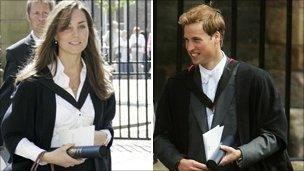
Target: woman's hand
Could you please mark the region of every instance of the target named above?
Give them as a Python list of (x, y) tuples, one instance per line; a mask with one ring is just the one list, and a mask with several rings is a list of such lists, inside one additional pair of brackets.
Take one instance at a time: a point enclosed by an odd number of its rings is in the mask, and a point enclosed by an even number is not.
[(224, 166), (222, 165), (226, 165), (233, 162), (237, 160), (241, 157), (241, 151), (239, 149), (235, 149), (231, 147), (223, 145), (221, 145), (221, 149), (225, 151), (226, 153), (226, 154), (221, 160), (219, 165)]
[(106, 147), (107, 143), (106, 145), (107, 141), (107, 134), (105, 132), (101, 131), (95, 131), (94, 141), (94, 145), (101, 145), (99, 146), (105, 145)]
[(73, 167), (74, 165), (78, 165), (83, 163), (85, 161), (84, 159), (78, 160), (71, 157), (66, 153), (67, 149), (75, 145), (73, 144), (66, 144), (55, 150), (50, 152), (46, 152), (43, 156), (42, 158), (42, 162), (45, 162), (53, 164), (67, 168), (68, 167)]

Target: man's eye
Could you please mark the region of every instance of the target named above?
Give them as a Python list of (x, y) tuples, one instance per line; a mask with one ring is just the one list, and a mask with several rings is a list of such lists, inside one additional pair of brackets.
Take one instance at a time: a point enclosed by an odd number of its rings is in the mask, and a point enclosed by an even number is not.
[(49, 13), (45, 12), (44, 11), (43, 16), (48, 16)]
[(192, 40), (196, 43), (200, 42), (200, 39), (194, 39)]

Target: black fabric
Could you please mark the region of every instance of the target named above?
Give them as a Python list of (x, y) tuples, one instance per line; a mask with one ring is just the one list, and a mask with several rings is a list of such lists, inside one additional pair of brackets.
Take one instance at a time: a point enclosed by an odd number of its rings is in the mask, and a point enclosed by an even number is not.
[[(239, 147), (239, 143), (238, 136), (236, 136), (237, 123), (236, 120), (236, 108), (234, 92), (235, 92), (235, 76), (238, 69), (236, 65), (232, 70), (227, 62), (223, 72), (230, 72), (225, 76), (230, 75), (226, 81), (226, 83), (217, 100), (217, 103), (214, 109), (214, 114), (211, 126), (212, 129), (217, 125), (224, 125), (224, 129), (223, 131), (222, 138), (226, 138), (228, 136), (232, 136), (234, 141), (230, 146), (234, 148)], [(190, 93), (189, 120), (189, 127), (188, 150), (187, 157), (199, 162), (206, 164), (205, 150), (204, 145), (202, 134), (209, 130), (207, 118), (206, 107), (194, 94), (189, 88)], [(201, 84), (201, 79), (199, 68), (194, 71), (193, 77), (193, 81), (195, 84), (199, 83)], [(219, 171), (230, 170), (237, 170), (236, 165), (232, 163), (231, 165), (220, 166), (218, 169)], [(225, 78), (222, 75), (221, 79)], [(201, 85), (197, 86), (201, 87)]]
[[(27, 138), (40, 148), (49, 151), (54, 128), (56, 113), (56, 100), (55, 93), (50, 88), (43, 85), (39, 79), (45, 79), (42, 77), (35, 77), (24, 81), (19, 84), (12, 102), (12, 110), (3, 121), (2, 128), (3, 135), (6, 146), (12, 156), (13, 167), (24, 168), (29, 168), (33, 162), (29, 160), (14, 154), (15, 149), (20, 140), (25, 137)], [(113, 93), (107, 100), (100, 100), (94, 92), (90, 92), (90, 94), (95, 112), (94, 124), (96, 130), (108, 129), (113, 137), (108, 145), (109, 149), (112, 144), (114, 133), (111, 122), (115, 114), (115, 97)], [(95, 166), (96, 170), (107, 170), (111, 169), (111, 158), (110, 154), (108, 156), (95, 160)]]
[[(10, 98), (15, 89), (14, 82), (15, 76), (18, 71), (19, 70), (24, 67), (28, 60), (30, 60), (32, 55), (33, 55), (34, 49), (34, 42), (35, 44), (33, 37), (29, 34), (28, 36), (16, 43), (7, 48), (6, 61), (7, 62), (5, 67), (4, 72), (3, 78), (4, 82), (0, 89), (0, 124), (7, 110), (11, 103), (11, 98)], [(0, 130), (0, 147), (3, 143), (2, 134)]]
[(55, 165), (54, 170), (57, 171), (92, 171), (96, 170), (94, 166), (94, 160), (92, 159), (86, 159), (86, 160), (83, 164), (77, 165), (73, 167), (64, 168), (64, 167), (59, 166)]
[[(96, 170), (94, 164), (94, 160), (92, 159), (86, 159), (84, 163), (79, 165), (73, 166), (75, 167), (71, 167), (65, 168), (60, 166), (54, 165), (54, 170), (57, 171), (92, 171)], [(25, 170), (30, 170), (31, 168), (32, 161), (28, 160), (27, 161), (23, 161), (18, 163), (19, 164), (13, 164), (12, 166), (12, 170), (18, 171)], [(48, 165), (40, 165), (37, 167), (37, 171), (51, 171), (51, 167), (50, 164), (46, 164)]]
[(224, 68), (228, 71), (227, 72), (223, 72), (223, 74), (220, 79), (218, 85), (213, 103), (212, 100), (208, 98), (208, 97), (203, 91), (200, 85), (202, 84), (199, 84), (199, 85), (193, 80), (195, 79), (194, 76), (195, 70), (199, 70), (198, 65), (192, 67), (184, 74), (186, 74), (185, 78), (185, 83), (191, 92), (193, 92), (198, 99), (207, 107), (212, 110), (214, 110), (218, 99), (222, 91), (223, 91), (227, 84), (231, 76), (233, 70), (238, 63), (238, 62), (232, 59), (228, 58), (227, 66)]
[(194, 93), (194, 94), (201, 102), (203, 104), (210, 109), (213, 110), (214, 104), (203, 91), (200, 83), (198, 85), (196, 82), (195, 83), (193, 78), (194, 76), (195, 70), (197, 70), (199, 69), (198, 66), (193, 66), (190, 71), (185, 73), (186, 74), (188, 74), (185, 77), (185, 84), (189, 90), (190, 91)]
[(75, 108), (80, 109), (83, 105), (90, 91), (92, 90), (90, 85), (88, 76), (86, 76), (85, 81), (80, 94), (78, 101), (69, 93), (66, 91), (61, 87), (54, 83), (54, 82), (51, 76), (50, 77), (50, 72), (48, 68), (47, 68), (43, 70), (43, 74), (47, 76), (41, 78), (37, 81), (47, 87), (55, 93), (64, 99), (75, 107)]
[(30, 33), (28, 36), (23, 39), (12, 45), (6, 49), (7, 52), (6, 57), (6, 61), (7, 61), (4, 72), (3, 79), (6, 80), (10, 77), (15, 77), (16, 73), (26, 65), (33, 55), (34, 53), (35, 43), (34, 39)]
[[(267, 157), (249, 165), (243, 170), (292, 170), (291, 164), (288, 157), (286, 149), (287, 145), (287, 123), (285, 114), (277, 91), (274, 86), (268, 73), (260, 69), (241, 62), (236, 75), (235, 85), (235, 89), (237, 125), (237, 135), (240, 145), (246, 144), (261, 134), (261, 130), (266, 130), (275, 135), (278, 140), (281, 149), (272, 154), (266, 155)], [(185, 86), (186, 74), (187, 70), (168, 79), (157, 108), (154, 134), (154, 152), (160, 160), (165, 159), (162, 157), (170, 155), (166, 164), (168, 168), (174, 170), (177, 159), (183, 157), (187, 158), (188, 148), (189, 126), (188, 122), (189, 112), (189, 106), (190, 90)]]
[[(10, 97), (14, 90), (13, 81), (13, 79), (8, 79), (10, 80), (5, 81), (1, 88), (0, 89), (0, 125), (1, 125), (3, 118), (5, 114), (11, 103)], [(4, 145), (3, 144), (2, 132), (0, 130), (0, 146)]]
[(236, 78), (237, 91), (236, 92), (236, 97), (238, 120), (238, 133), (240, 138), (241, 144), (246, 144), (256, 137), (263, 133), (265, 130), (275, 135), (280, 147), (279, 151), (278, 151), (266, 158), (255, 164), (248, 166), (247, 169), (251, 171), (258, 170), (293, 170), (287, 152), (287, 132), (288, 128), (285, 114), (278, 91), (277, 91), (269, 74), (261, 69), (243, 63), (239, 67), (239, 71)]

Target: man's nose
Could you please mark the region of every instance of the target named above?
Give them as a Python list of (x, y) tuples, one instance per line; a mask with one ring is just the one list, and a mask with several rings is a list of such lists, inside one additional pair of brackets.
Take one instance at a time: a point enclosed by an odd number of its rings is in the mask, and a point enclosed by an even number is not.
[(45, 22), (46, 19), (48, 17), (43, 14), (41, 14), (38, 16), (38, 20), (41, 22)]
[(190, 41), (186, 43), (186, 50), (189, 51), (193, 50), (194, 48), (194, 46), (192, 42)]

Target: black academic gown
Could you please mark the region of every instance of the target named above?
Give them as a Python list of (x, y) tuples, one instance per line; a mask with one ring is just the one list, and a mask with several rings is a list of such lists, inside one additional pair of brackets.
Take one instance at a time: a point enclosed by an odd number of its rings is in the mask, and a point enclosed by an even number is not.
[[(262, 170), (292, 170), (292, 168), (286, 152), (287, 142), (287, 122), (280, 100), (278, 93), (274, 87), (269, 74), (262, 70), (244, 63), (240, 63), (235, 79), (235, 95), (236, 103), (237, 135), (241, 145), (247, 144), (255, 138), (261, 135), (262, 130), (266, 130), (275, 135), (280, 146), (279, 150), (273, 154), (261, 154), (265, 156), (258, 156), (259, 159), (251, 162), (243, 170), (257, 171)], [(193, 132), (189, 132), (190, 127), (189, 122), (189, 114), (190, 96), (192, 93), (186, 85), (189, 80), (189, 69), (168, 79), (159, 102), (156, 112), (156, 117), (154, 135), (154, 152), (159, 159), (171, 170), (175, 170), (177, 161), (183, 158), (193, 159), (195, 157), (189, 155), (189, 137), (202, 137), (201, 132), (197, 131), (197, 135), (193, 135)], [(199, 145), (196, 150), (204, 150)]]
[[(0, 122), (1, 122), (4, 115), (11, 102), (10, 97), (14, 90), (14, 79), (16, 74), (19, 70), (23, 68), (27, 62), (31, 57), (34, 51), (34, 48), (35, 42), (33, 37), (30, 33), (29, 35), (6, 49), (6, 66), (5, 66), (3, 78), (4, 82), (0, 89)], [(0, 145), (2, 145), (2, 141), (1, 130), (0, 133)]]
[[(46, 150), (50, 150), (51, 142), (55, 123), (56, 109), (56, 104), (55, 91), (50, 88), (55, 84), (52, 79), (44, 77), (33, 77), (24, 81), (19, 84), (13, 98), (11, 111), (6, 114), (3, 120), (2, 126), (2, 130), (5, 144), (11, 155), (12, 153), (13, 170), (29, 170), (33, 162), (29, 160), (14, 154), (17, 145), (22, 138), (26, 137), (36, 145), (41, 148)], [(94, 124), (96, 130), (109, 129), (112, 135), (112, 138), (108, 145), (108, 149), (111, 147), (114, 133), (111, 124), (111, 122), (115, 114), (115, 94), (111, 95), (107, 100), (100, 100), (92, 90), (88, 79), (86, 78), (82, 91), (79, 98), (79, 101), (73, 103), (83, 103), (86, 97), (84, 91), (90, 94), (93, 104), (95, 112)], [(109, 151), (108, 155), (101, 158), (95, 159), (95, 170), (111, 170), (111, 156)], [(38, 170), (42, 169), (46, 167), (38, 167)], [(70, 98), (74, 99), (71, 95)], [(43, 71), (49, 70), (47, 69)]]

